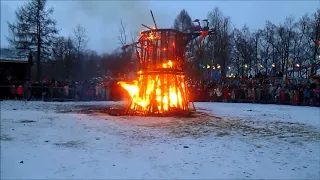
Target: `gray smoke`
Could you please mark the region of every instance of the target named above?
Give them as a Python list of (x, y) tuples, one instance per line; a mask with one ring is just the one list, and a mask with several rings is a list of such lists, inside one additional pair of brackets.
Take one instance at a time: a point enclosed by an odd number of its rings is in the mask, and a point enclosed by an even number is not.
[[(135, 34), (145, 28), (140, 25), (144, 24), (152, 27), (153, 25), (152, 17), (151, 17), (149, 5), (149, 1), (125, 1), (121, 0), (119, 1), (76, 1), (76, 7), (89, 17), (94, 18), (101, 21), (105, 25), (109, 25), (116, 31), (118, 30), (120, 23), (121, 19), (127, 26), (127, 35), (130, 36), (131, 32)], [(160, 25), (165, 18), (167, 21), (167, 14), (158, 10), (153, 12), (157, 23)], [(168, 28), (167, 26), (163, 28)]]

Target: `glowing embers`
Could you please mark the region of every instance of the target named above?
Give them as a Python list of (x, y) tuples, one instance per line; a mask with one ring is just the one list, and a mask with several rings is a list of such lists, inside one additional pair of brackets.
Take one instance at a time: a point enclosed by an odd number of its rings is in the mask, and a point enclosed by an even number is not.
[(138, 80), (133, 83), (135, 84), (128, 84), (124, 82), (119, 82), (120, 85), (127, 90), (132, 99), (131, 100), (129, 109), (144, 114), (149, 114), (162, 113), (174, 111), (185, 111), (189, 109), (189, 103), (187, 95), (187, 90), (185, 84), (185, 78), (182, 72), (176, 71), (176, 69), (173, 69), (173, 63), (170, 61), (162, 64), (162, 68), (157, 68), (152, 70), (143, 72), (144, 71), (138, 71)]
[(164, 68), (172, 68), (173, 64), (172, 61), (169, 60), (167, 63), (163, 63), (162, 66)]

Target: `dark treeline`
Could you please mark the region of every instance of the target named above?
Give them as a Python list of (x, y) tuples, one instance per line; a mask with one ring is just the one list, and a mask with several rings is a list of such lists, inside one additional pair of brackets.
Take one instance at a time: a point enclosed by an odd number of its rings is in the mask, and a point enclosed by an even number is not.
[[(192, 70), (193, 74), (199, 72), (199, 65), (207, 66), (208, 65), (217, 67), (220, 66), (222, 75), (226, 75), (227, 71), (240, 75), (257, 74), (259, 71), (267, 75), (272, 71), (272, 63), (277, 72), (281, 72), (285, 74), (291, 69), (298, 64), (303, 65), (311, 64), (319, 61), (320, 49), (319, 51), (320, 29), (320, 8), (312, 14), (305, 14), (304, 16), (297, 18), (291, 16), (286, 18), (283, 22), (277, 25), (271, 22), (267, 21), (265, 27), (259, 30), (253, 31), (246, 25), (241, 28), (234, 28), (231, 21), (230, 17), (226, 16), (217, 8), (208, 14), (209, 27), (215, 30), (216, 35), (212, 38), (208, 40), (208, 45), (203, 48), (204, 54), (200, 57), (191, 58), (193, 66)], [(192, 30), (194, 25), (191, 18), (185, 10), (182, 10), (174, 22), (174, 28), (186, 32)], [(187, 56), (192, 57), (197, 54), (199, 41), (195, 40), (188, 48)], [(316, 70), (312, 69), (310, 70), (314, 74)], [(288, 76), (294, 75), (287, 73)]]
[[(202, 70), (201, 65), (220, 66), (222, 75), (226, 75), (229, 70), (239, 75), (254, 74), (260, 72), (268, 74), (272, 69), (271, 65), (274, 64), (277, 70), (285, 73), (297, 64), (309, 64), (319, 60), (319, 50), (317, 42), (320, 38), (320, 8), (312, 14), (306, 14), (302, 17), (287, 17), (282, 23), (277, 25), (267, 21), (265, 27), (256, 31), (251, 31), (249, 27), (245, 25), (241, 28), (234, 28), (232, 23), (230, 17), (226, 16), (217, 8), (213, 8), (208, 14), (209, 27), (215, 30), (215, 38), (207, 39), (208, 45), (203, 47), (203, 52), (201, 57), (197, 56), (199, 49), (199, 40), (194, 40), (188, 46), (186, 55), (189, 65), (187, 71), (191, 74), (200, 74)], [(50, 17), (54, 9), (46, 7), (46, 0), (31, 0), (24, 5), (16, 10), (16, 22), (8, 23), (11, 34), (7, 38), (12, 47), (23, 52), (32, 52), (33, 58), (33, 78), (39, 80), (45, 76), (61, 80), (82, 80), (104, 75), (111, 74), (115, 76), (119, 74), (123, 74), (133, 70), (132, 62), (136, 61), (133, 49), (128, 48), (125, 52), (120, 49), (115, 47), (115, 52), (100, 54), (93, 50), (89, 50), (86, 45), (90, 38), (85, 29), (80, 25), (74, 28), (72, 36), (68, 37), (59, 36), (59, 32), (56, 28), (56, 21)], [(187, 11), (182, 10), (174, 21), (173, 28), (186, 32), (191, 32), (194, 28), (194, 24)], [(127, 44), (128, 36), (126, 31), (126, 27), (121, 21), (120, 25), (118, 38), (121, 45)]]

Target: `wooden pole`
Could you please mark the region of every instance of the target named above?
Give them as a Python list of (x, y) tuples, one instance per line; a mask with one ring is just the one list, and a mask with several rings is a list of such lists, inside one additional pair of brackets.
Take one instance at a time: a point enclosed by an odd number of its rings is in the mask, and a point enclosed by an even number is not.
[(126, 111), (127, 116), (129, 112), (129, 111), (131, 108), (132, 103), (134, 98), (134, 95), (131, 99)]
[(151, 15), (156, 29), (158, 29), (157, 26), (154, 16), (152, 10), (150, 10)]

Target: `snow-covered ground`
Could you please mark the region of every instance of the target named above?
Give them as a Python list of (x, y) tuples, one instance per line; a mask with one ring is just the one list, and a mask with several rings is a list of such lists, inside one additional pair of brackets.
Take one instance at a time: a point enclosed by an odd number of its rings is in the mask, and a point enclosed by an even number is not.
[(114, 103), (110, 102), (69, 103), (35, 102), (1, 101), (1, 179), (78, 179), (82, 178), (89, 179), (184, 179), (233, 179), (237, 178), (246, 179), (320, 179), (320, 108), (273, 105), (210, 103), (194, 103), (199, 111), (208, 113), (215, 116), (200, 115), (196, 118), (156, 117), (127, 117), (111, 116), (99, 113), (91, 114), (81, 114), (76, 112), (62, 113), (63, 110), (79, 109), (78, 105), (102, 106)]

